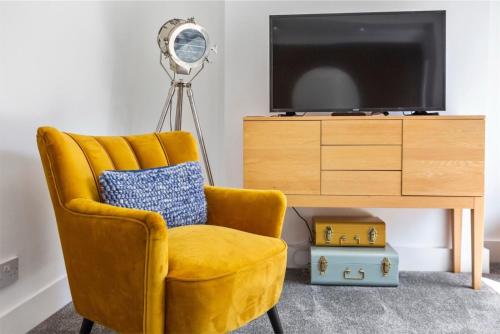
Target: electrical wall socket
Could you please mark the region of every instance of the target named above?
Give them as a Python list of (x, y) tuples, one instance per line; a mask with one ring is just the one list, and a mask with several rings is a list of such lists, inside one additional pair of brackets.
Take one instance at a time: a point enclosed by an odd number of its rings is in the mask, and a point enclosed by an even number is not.
[(19, 259), (16, 257), (0, 264), (0, 289), (8, 286), (12, 284), (16, 281), (18, 280), (19, 266)]

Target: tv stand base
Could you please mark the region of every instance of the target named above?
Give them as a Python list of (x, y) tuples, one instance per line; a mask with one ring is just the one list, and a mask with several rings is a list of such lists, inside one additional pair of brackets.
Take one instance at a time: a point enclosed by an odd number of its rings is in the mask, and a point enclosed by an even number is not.
[(367, 113), (363, 112), (335, 112), (331, 113), (331, 116), (367, 116)]
[(413, 116), (426, 116), (439, 115), (439, 112), (435, 112), (419, 111), (415, 111), (410, 115)]

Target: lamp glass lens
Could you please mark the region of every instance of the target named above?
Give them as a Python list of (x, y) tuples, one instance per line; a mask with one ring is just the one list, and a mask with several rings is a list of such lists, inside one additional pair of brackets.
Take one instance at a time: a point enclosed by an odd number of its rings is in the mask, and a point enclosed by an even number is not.
[(187, 63), (193, 63), (197, 61), (202, 58), (205, 53), (206, 47), (206, 41), (202, 33), (196, 30), (192, 29), (185, 29), (179, 33), (175, 39), (174, 44), (174, 50), (178, 58), (183, 61)]

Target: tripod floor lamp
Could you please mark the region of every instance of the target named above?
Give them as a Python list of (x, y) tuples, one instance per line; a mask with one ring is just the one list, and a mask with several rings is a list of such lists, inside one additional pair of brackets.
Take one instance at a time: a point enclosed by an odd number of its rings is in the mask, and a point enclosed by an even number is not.
[[(195, 22), (194, 18), (187, 19), (172, 19), (166, 22), (160, 29), (158, 35), (158, 43), (160, 50), (160, 63), (163, 68), (171, 79), (171, 85), (156, 128), (156, 132), (160, 132), (168, 115), (170, 114), (170, 126), (172, 129), (172, 104), (174, 95), (176, 95), (176, 105), (174, 125), (173, 129), (177, 131), (181, 130), (183, 109), (184, 91), (186, 91), (204, 163), (209, 184), (214, 185), (213, 178), (195, 102), (191, 83), (203, 69), (205, 64), (209, 62), (208, 57), (211, 51), (216, 52), (215, 47), (209, 48), (209, 38), (206, 30)], [(167, 60), (169, 63), (169, 69), (164, 65)], [(192, 73), (192, 70), (197, 70)]]

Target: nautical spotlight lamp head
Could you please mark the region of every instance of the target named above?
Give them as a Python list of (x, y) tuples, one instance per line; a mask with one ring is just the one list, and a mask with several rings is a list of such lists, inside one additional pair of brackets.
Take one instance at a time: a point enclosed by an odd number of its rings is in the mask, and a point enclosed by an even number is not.
[(208, 34), (204, 28), (196, 23), (193, 17), (188, 19), (172, 19), (166, 22), (160, 29), (158, 35), (158, 43), (162, 56), (169, 61), (171, 70), (176, 74), (190, 75), (192, 69), (203, 67), (204, 63), (209, 61), (208, 58), (210, 51), (215, 51), (215, 47), (211, 48), (209, 45), (209, 38)]

